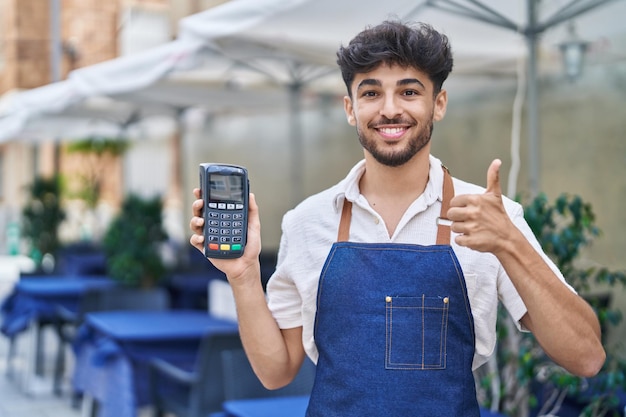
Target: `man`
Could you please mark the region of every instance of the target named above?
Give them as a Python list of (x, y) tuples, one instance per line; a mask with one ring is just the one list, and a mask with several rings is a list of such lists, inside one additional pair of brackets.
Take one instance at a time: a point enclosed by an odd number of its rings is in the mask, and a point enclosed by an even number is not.
[[(598, 322), (591, 308), (565, 282), (560, 272), (543, 252), (523, 218), (522, 206), (502, 196), (499, 180), (500, 160), (495, 160), (488, 169), (486, 189), (452, 178), (441, 162), (429, 154), (433, 124), (445, 116), (448, 93), (441, 87), (452, 68), (452, 57), (447, 38), (426, 24), (412, 26), (390, 21), (363, 31), (336, 54), (349, 93), (343, 100), (348, 122), (356, 128), (365, 156), (338, 185), (309, 198), (284, 216), (277, 268), (267, 287), (267, 302), (259, 280), (260, 227), (256, 202), (251, 194), (248, 245), (242, 259), (211, 261), (228, 276), (236, 301), (242, 341), (257, 375), (268, 388), (277, 388), (291, 382), (307, 353), (317, 364), (317, 376), (306, 416), (479, 416), (472, 372), (494, 352), (497, 304), (500, 299), (520, 328), (532, 331), (548, 356), (571, 372), (585, 377), (597, 374), (605, 359)], [(202, 201), (193, 203), (191, 244), (202, 250)]]

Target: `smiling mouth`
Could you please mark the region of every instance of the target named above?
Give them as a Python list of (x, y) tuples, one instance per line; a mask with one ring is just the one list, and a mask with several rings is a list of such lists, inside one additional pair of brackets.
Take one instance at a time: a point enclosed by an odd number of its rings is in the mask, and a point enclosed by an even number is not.
[(380, 128), (376, 128), (376, 129), (384, 138), (391, 139), (396, 139), (400, 137), (407, 131), (407, 127), (378, 127)]

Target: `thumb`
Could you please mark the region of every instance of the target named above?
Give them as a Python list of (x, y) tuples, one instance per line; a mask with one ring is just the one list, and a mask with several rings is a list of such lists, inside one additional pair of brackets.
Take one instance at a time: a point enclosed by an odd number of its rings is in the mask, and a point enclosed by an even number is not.
[(500, 184), (499, 173), (500, 168), (502, 163), (500, 159), (496, 159), (492, 161), (489, 167), (487, 175), (487, 187), (486, 192), (494, 194), (497, 197), (501, 197), (502, 193)]

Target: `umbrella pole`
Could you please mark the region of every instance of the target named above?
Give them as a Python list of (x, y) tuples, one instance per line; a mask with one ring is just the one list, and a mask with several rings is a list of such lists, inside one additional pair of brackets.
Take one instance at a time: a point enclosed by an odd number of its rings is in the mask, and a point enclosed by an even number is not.
[(537, 26), (536, 1), (531, 0), (527, 2), (528, 26), (530, 29), (526, 34), (526, 38), (528, 50), (528, 81), (527, 85), (528, 105), (527, 109), (528, 115), (527, 121), (528, 135), (529, 169), (529, 178), (531, 199), (538, 195), (540, 189), (541, 167), (541, 158), (539, 132), (538, 119), (539, 119), (538, 98), (537, 53), (538, 33), (532, 29)]
[(289, 142), (291, 149), (291, 187), (292, 201), (294, 206), (302, 200), (303, 194), (303, 178), (304, 166), (303, 145), (301, 111), (302, 83), (296, 81), (289, 85), (289, 97), (290, 101), (289, 114), (290, 122)]

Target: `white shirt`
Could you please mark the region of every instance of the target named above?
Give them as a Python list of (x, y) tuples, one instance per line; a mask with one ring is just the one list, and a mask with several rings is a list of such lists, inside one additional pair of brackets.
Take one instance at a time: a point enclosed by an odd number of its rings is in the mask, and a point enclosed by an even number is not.
[[(343, 181), (332, 187), (308, 198), (284, 215), (276, 270), (269, 281), (267, 288), (268, 305), (281, 330), (303, 326), (303, 345), (308, 356), (316, 363), (318, 354), (313, 335), (318, 281), (324, 263), (332, 245), (336, 240), (344, 197), (353, 203), (350, 231), (350, 241), (359, 242), (394, 243), (409, 243), (423, 245), (435, 245), (437, 231), (436, 219), (440, 214), (443, 180), (443, 171), (439, 160), (430, 155), (430, 166), (429, 179), (423, 194), (414, 201), (404, 214), (393, 235), (389, 237), (387, 229), (382, 218), (373, 210), (359, 190), (359, 180), (365, 169), (365, 161), (358, 162)], [(473, 370), (485, 363), (495, 348), (497, 309), (499, 299), (521, 330), (519, 321), (527, 311), (526, 307), (503, 268), (495, 256), (489, 253), (482, 253), (454, 244), (454, 233), (451, 237), (451, 245), (462, 267), (474, 320), (476, 343)], [(561, 273), (543, 251), (523, 217), (523, 207), (519, 204), (503, 196), (505, 209), (513, 221), (561, 280), (565, 282)], [(484, 193), (485, 189), (453, 178), (455, 195)]]

